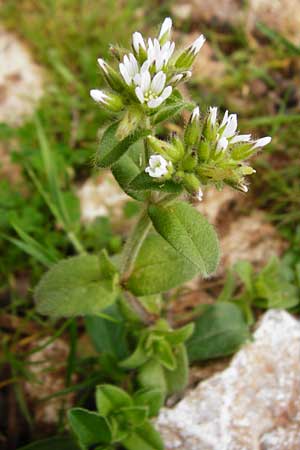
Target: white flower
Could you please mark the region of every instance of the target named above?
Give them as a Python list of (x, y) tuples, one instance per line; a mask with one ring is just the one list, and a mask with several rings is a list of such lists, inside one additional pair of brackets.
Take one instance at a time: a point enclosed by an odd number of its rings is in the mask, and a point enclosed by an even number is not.
[(134, 32), (132, 38), (132, 44), (134, 49), (137, 54), (139, 53), (140, 47), (144, 50), (146, 50), (146, 48), (144, 40), (142, 34), (139, 32)]
[(226, 111), (223, 120), (220, 126), (220, 129), (224, 129), (221, 132), (221, 137), (230, 138), (234, 136), (236, 132), (237, 126), (237, 115), (235, 114), (231, 114), (229, 115), (227, 109)]
[(193, 122), (195, 120), (199, 120), (200, 116), (200, 110), (198, 105), (197, 107), (195, 107), (192, 113), (191, 118), (191, 122)]
[(131, 85), (136, 74), (138, 74), (139, 70), (138, 62), (132, 53), (130, 53), (129, 56), (127, 55), (124, 56), (123, 63), (119, 63), (119, 69), (123, 78), (127, 85)]
[(148, 41), (147, 59), (150, 65), (155, 64), (156, 71), (158, 71), (164, 66), (168, 63), (174, 51), (175, 47), (175, 43), (168, 41), (162, 46), (160, 44), (158, 40), (149, 38)]
[(169, 167), (173, 164), (169, 161), (165, 160), (162, 156), (157, 154), (158, 155), (152, 155), (149, 160), (149, 165), (145, 170), (145, 172), (149, 174), (149, 176), (153, 177), (154, 178), (159, 178), (167, 174), (169, 170), (168, 171)]
[(159, 41), (163, 36), (167, 34), (169, 35), (171, 31), (172, 25), (172, 21), (170, 17), (166, 17), (161, 27), (160, 32), (158, 37)]
[(149, 108), (156, 108), (162, 103), (171, 95), (172, 91), (172, 87), (170, 86), (165, 87), (166, 79), (166, 75), (161, 71), (156, 74), (151, 81), (151, 76), (149, 70), (144, 70), (140, 75), (139, 84), (135, 90), (136, 95), (141, 103), (146, 103)]
[(206, 40), (206, 39), (202, 33), (192, 44), (190, 47), (190, 51), (195, 55), (197, 55), (204, 44)]
[(242, 142), (249, 142), (251, 139), (251, 134), (245, 134), (243, 135), (236, 135), (232, 138), (231, 142), (232, 144)]

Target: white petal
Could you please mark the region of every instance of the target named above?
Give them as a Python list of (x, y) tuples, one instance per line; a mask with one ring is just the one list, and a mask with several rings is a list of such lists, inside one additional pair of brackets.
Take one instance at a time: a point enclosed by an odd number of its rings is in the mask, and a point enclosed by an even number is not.
[(231, 137), (235, 134), (237, 127), (237, 115), (235, 114), (231, 114), (228, 118), (228, 120), (225, 128), (222, 134), (223, 137)]
[(246, 134), (242, 135), (237, 135), (232, 138), (231, 142), (232, 144), (240, 142), (246, 142), (250, 141), (251, 137), (251, 134)]
[(167, 86), (164, 90), (160, 96), (160, 99), (161, 97), (164, 102), (169, 96), (170, 96), (172, 92), (172, 88), (171, 86)]
[(134, 32), (132, 38), (133, 47), (137, 54), (138, 52), (139, 54), (139, 47), (142, 47), (145, 51), (146, 49), (146, 48), (144, 40), (142, 34), (139, 32)]
[(253, 147), (253, 149), (256, 148), (262, 147), (270, 143), (272, 138), (268, 136), (266, 137), (265, 137), (258, 139), (255, 143)]
[(141, 73), (141, 78), (140, 85), (143, 92), (147, 92), (149, 90), (151, 81), (151, 77), (149, 72), (150, 71), (146, 70), (145, 71)]
[(203, 192), (201, 188), (199, 188), (199, 190), (197, 194), (197, 199), (200, 201), (204, 200), (203, 199)]
[(159, 39), (161, 39), (165, 33), (170, 32), (172, 27), (172, 21), (170, 17), (166, 17), (161, 27), (160, 32), (158, 38)]
[(149, 108), (154, 109), (152, 108), (157, 108), (163, 101), (164, 100), (160, 97), (157, 97), (159, 98), (149, 100), (147, 104)]
[(92, 89), (90, 92), (90, 94), (93, 100), (99, 103), (99, 102), (103, 103), (107, 103), (108, 95), (106, 95), (103, 91), (96, 89)]
[(221, 137), (218, 142), (217, 145), (217, 150), (220, 151), (226, 150), (226, 149), (228, 146), (228, 141), (225, 137)]
[(137, 97), (141, 103), (144, 103), (145, 99), (144, 100), (144, 95), (142, 90), (141, 87), (137, 86), (139, 87), (136, 87), (135, 92)]
[(138, 71), (139, 70), (137, 61), (133, 54), (131, 53), (129, 54), (130, 66), (130, 75), (133, 77)]
[(107, 68), (107, 64), (102, 58), (98, 58), (98, 60), (97, 61), (102, 70), (107, 74), (108, 72)]
[(200, 110), (198, 105), (197, 107), (195, 107), (192, 113), (191, 118), (191, 122), (195, 121), (193, 120), (198, 120), (200, 116)]
[(127, 85), (130, 85), (131, 83), (131, 79), (130, 75), (129, 75), (124, 63), (120, 63), (119, 65), (119, 69), (122, 76)]
[(214, 126), (215, 126), (217, 117), (218, 108), (216, 107), (210, 107), (209, 112), (209, 120), (211, 125)]
[(227, 109), (224, 114), (223, 120), (222, 121), (220, 127), (221, 128), (227, 123), (229, 114)]
[(200, 35), (193, 43), (191, 46), (191, 51), (195, 54), (197, 54), (199, 52), (206, 40), (206, 37), (205, 39), (204, 35)]
[(161, 71), (154, 76), (154, 77), (151, 83), (151, 90), (156, 94), (160, 94), (163, 89), (165, 85), (166, 79), (166, 75)]

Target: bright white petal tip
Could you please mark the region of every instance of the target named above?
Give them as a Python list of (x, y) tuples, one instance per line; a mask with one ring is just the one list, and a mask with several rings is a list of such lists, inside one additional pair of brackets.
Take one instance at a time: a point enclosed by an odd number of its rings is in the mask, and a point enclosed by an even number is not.
[(209, 112), (209, 121), (212, 126), (215, 126), (217, 118), (217, 116), (218, 108), (216, 107), (210, 107)]
[(98, 58), (98, 60), (97, 61), (101, 69), (107, 74), (108, 72), (107, 68), (107, 64), (102, 58)]
[(248, 191), (248, 187), (246, 185), (242, 185), (240, 186), (243, 192), (247, 193)]
[(204, 44), (206, 40), (207, 39), (203, 36), (205, 35), (200, 35), (193, 43), (191, 46), (191, 51), (196, 55), (200, 50)]
[(144, 40), (142, 34), (139, 32), (135, 32), (134, 34), (133, 32), (132, 41), (133, 47), (137, 54), (139, 52), (139, 48), (142, 47), (145, 51), (146, 49), (146, 48)]
[(90, 91), (90, 95), (94, 101), (102, 103), (107, 103), (108, 96), (102, 91), (97, 89), (94, 89)]
[(255, 142), (253, 149), (254, 148), (264, 147), (264, 146), (269, 144), (270, 143), (272, 138), (268, 136), (266, 137), (261, 138), (256, 141)]
[(166, 33), (170, 33), (172, 26), (172, 19), (170, 17), (166, 17), (161, 27), (158, 39), (161, 39), (165, 34)]
[(198, 120), (200, 116), (200, 110), (198, 105), (197, 107), (195, 107), (192, 113), (191, 118), (191, 122), (195, 121), (193, 120)]

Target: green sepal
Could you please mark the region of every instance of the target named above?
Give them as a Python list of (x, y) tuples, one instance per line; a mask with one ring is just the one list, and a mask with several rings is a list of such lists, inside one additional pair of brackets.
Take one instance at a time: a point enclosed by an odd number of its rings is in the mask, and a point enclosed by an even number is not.
[(149, 358), (144, 348), (144, 340), (142, 339), (141, 338), (136, 348), (132, 354), (127, 358), (119, 363), (120, 367), (124, 368), (125, 369), (134, 369), (139, 367), (143, 365)]
[(194, 331), (195, 326), (194, 323), (190, 323), (180, 328), (174, 330), (170, 330), (164, 333), (165, 338), (171, 345), (175, 346), (185, 342), (185, 341), (191, 337)]
[(134, 404), (130, 396), (124, 390), (113, 385), (105, 384), (97, 386), (96, 391), (96, 401), (97, 409), (100, 415), (104, 417), (108, 417), (112, 413), (113, 413), (122, 408), (126, 407), (130, 407)]
[(190, 106), (190, 103), (184, 102), (180, 102), (176, 101), (175, 103), (171, 104), (165, 106), (160, 108), (158, 112), (152, 117), (152, 121), (153, 125), (156, 125), (162, 122), (170, 119), (175, 117), (182, 112), (182, 110)]

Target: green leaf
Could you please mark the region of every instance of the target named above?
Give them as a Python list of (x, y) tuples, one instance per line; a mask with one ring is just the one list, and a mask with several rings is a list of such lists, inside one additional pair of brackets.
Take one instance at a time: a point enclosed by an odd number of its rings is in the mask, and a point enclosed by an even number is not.
[(149, 210), (149, 214), (153, 224), (158, 233), (179, 253), (198, 268), (198, 272), (205, 276), (209, 275), (216, 270), (219, 259), (219, 246), (217, 236), (214, 229), (203, 216), (187, 203), (181, 202), (177, 202), (166, 206), (160, 205), (150, 205)]
[(112, 413), (117, 411), (122, 408), (127, 407), (131, 407), (133, 404), (131, 397), (124, 390), (113, 385), (106, 384), (97, 386), (96, 391), (96, 404), (100, 415), (106, 417)]
[(80, 450), (79, 446), (77, 444), (72, 437), (68, 436), (62, 437), (64, 436), (56, 436), (58, 437), (54, 437), (37, 441), (25, 446), (18, 449), (19, 450), (74, 450)]
[(196, 276), (198, 272), (198, 268), (175, 250), (163, 239), (159, 235), (153, 234), (147, 237), (142, 246), (135, 262), (133, 270), (126, 284), (126, 288), (134, 294), (138, 296), (144, 296), (163, 292), (180, 285)]
[(298, 291), (297, 287), (286, 280), (281, 269), (281, 264), (277, 258), (273, 258), (260, 272), (255, 279), (254, 284), (255, 297), (254, 304), (263, 308), (291, 308), (297, 305), (299, 301)]
[(138, 380), (141, 385), (146, 388), (158, 388), (161, 392), (166, 393), (167, 391), (167, 386), (163, 367), (161, 365), (157, 360), (151, 359), (144, 364), (138, 371)]
[(139, 428), (121, 443), (129, 450), (164, 450), (164, 445), (159, 433), (156, 431), (151, 423), (147, 421), (143, 426)]
[(175, 352), (176, 366), (175, 370), (164, 370), (167, 387), (167, 391), (169, 395), (180, 392), (185, 388), (188, 382), (189, 368), (187, 353), (186, 348), (184, 344), (179, 344), (181, 345), (177, 346)]
[(123, 416), (130, 426), (130, 428), (134, 428), (139, 427), (145, 422), (148, 417), (148, 408), (145, 406), (133, 406), (131, 407), (125, 407), (120, 409), (120, 414)]
[(143, 347), (143, 341), (140, 341), (133, 353), (127, 358), (119, 363), (119, 366), (125, 369), (134, 369), (141, 366), (142, 365), (148, 360), (148, 357)]
[(93, 446), (110, 443), (111, 439), (111, 432), (109, 427), (105, 419), (98, 414), (94, 412), (86, 410), (82, 408), (73, 408), (68, 411), (68, 419), (71, 427), (74, 433), (77, 437), (80, 443), (84, 448), (88, 448)]
[(250, 262), (246, 261), (239, 261), (234, 265), (234, 269), (243, 283), (245, 284), (246, 289), (250, 294), (253, 290), (253, 279), (254, 273), (253, 268)]
[(128, 187), (130, 191), (135, 191), (154, 190), (162, 192), (175, 193), (181, 193), (183, 189), (182, 186), (176, 183), (171, 180), (169, 180), (162, 182), (156, 181), (143, 171), (136, 176), (130, 183)]
[(145, 137), (149, 134), (150, 130), (137, 130), (122, 140), (118, 142), (115, 135), (117, 130), (118, 124), (112, 124), (106, 131), (104, 135), (100, 144), (99, 151), (97, 157), (97, 162), (99, 166), (104, 168), (110, 166), (115, 163), (128, 151), (130, 147), (141, 139)]
[(113, 321), (100, 317), (94, 316), (96, 315), (85, 317), (85, 325), (88, 333), (97, 351), (101, 353), (109, 353), (113, 355), (118, 359), (124, 359), (128, 353), (126, 338), (126, 331), (123, 318), (116, 304), (112, 304), (107, 310), (103, 311), (114, 320)]
[(239, 308), (231, 303), (224, 303), (222, 302), (217, 304), (208, 306), (204, 313), (195, 321), (195, 330), (193, 335), (186, 343), (187, 348), (190, 361), (204, 360), (229, 355), (235, 352), (249, 337), (249, 332), (248, 327)]
[(117, 275), (110, 279), (103, 279), (103, 276), (100, 259), (96, 256), (92, 255), (82, 255), (73, 257), (63, 260), (52, 266), (50, 270), (44, 275), (35, 289), (34, 296), (38, 312), (42, 314), (54, 317), (69, 317), (92, 314), (96, 314), (107, 307), (115, 301), (117, 293), (116, 283), (117, 281)]
[(182, 110), (189, 106), (189, 103), (185, 102), (175, 102), (175, 103), (160, 108), (158, 112), (154, 115), (152, 120), (154, 125), (156, 125), (162, 122), (170, 119), (181, 113)]
[(155, 350), (155, 356), (161, 364), (163, 366), (167, 369), (172, 370), (176, 369), (176, 360), (173, 354), (172, 348), (171, 347), (169, 343), (164, 339), (160, 339), (157, 343), (156, 341)]
[(177, 345), (182, 343), (186, 341), (189, 337), (190, 338), (194, 331), (194, 325), (195, 324), (191, 323), (177, 329), (164, 332), (164, 336), (167, 341), (173, 345)]
[(142, 141), (139, 141), (130, 147), (129, 151), (118, 160), (111, 168), (113, 174), (116, 180), (122, 189), (129, 195), (135, 199), (141, 201), (145, 199), (148, 194), (141, 192), (134, 192), (130, 190), (128, 186), (133, 179), (140, 173), (141, 169), (141, 155), (143, 155), (144, 150)]
[(147, 406), (148, 410), (148, 417), (152, 417), (157, 416), (160, 409), (163, 406), (164, 398), (162, 391), (156, 388), (144, 388), (136, 392), (133, 397), (134, 404), (138, 406)]

